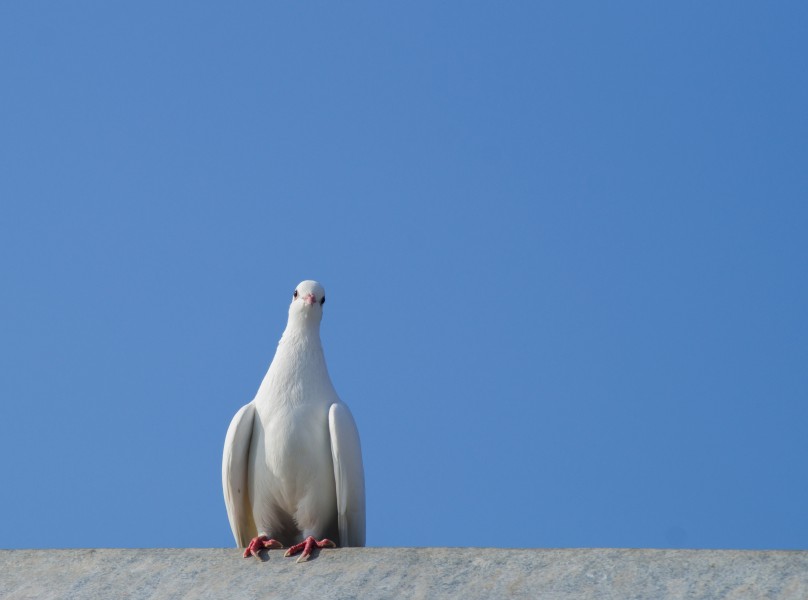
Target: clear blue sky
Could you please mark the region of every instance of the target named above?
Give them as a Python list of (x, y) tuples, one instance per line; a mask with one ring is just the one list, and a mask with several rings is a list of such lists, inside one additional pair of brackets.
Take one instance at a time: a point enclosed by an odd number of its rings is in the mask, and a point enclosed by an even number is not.
[(5, 2), (0, 7), (0, 471), (0, 547), (228, 546), (233, 543), (222, 499), (219, 468), (225, 431), (236, 410), (252, 398), (274, 353), (294, 286), (307, 277), (321, 281), (329, 292), (322, 332), (332, 379), (358, 421), (366, 461), (369, 546), (399, 546), (808, 548), (808, 4), (802, 3), (413, 2), (215, 3)]

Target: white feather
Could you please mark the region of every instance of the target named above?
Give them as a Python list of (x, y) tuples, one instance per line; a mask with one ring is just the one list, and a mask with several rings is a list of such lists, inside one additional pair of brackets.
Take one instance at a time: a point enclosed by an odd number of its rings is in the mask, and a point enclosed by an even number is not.
[(255, 529), (248, 497), (247, 472), (248, 458), (253, 429), (255, 412), (254, 405), (250, 403), (241, 408), (233, 418), (226, 434), (222, 466), (222, 481), (226, 507), (232, 531), (238, 546), (245, 546), (254, 534)]
[(364, 477), (360, 442), (358, 432), (352, 415), (346, 404), (338, 403), (332, 405), (329, 412), (329, 425), (331, 437), (331, 448), (336, 486), (338, 523), (340, 537), (343, 546), (365, 546), (365, 500)]

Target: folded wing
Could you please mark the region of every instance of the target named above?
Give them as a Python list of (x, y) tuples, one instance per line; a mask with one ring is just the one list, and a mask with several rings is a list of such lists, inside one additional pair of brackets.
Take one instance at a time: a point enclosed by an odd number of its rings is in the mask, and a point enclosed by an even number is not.
[(257, 535), (248, 493), (248, 472), (249, 454), (254, 424), (255, 406), (251, 403), (241, 408), (232, 420), (227, 432), (224, 447), (222, 469), (222, 480), (225, 503), (231, 528), (238, 547), (246, 547), (253, 536)]
[(329, 410), (329, 424), (336, 489), (340, 546), (365, 546), (365, 496), (364, 477), (360, 441), (356, 425), (348, 407), (342, 403), (334, 403)]

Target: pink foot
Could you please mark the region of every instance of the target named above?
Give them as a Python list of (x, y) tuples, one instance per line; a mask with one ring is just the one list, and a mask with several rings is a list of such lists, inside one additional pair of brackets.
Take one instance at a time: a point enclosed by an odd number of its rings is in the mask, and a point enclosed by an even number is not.
[(251, 540), (244, 552), (243, 557), (246, 558), (251, 555), (256, 558), (260, 558), (258, 552), (262, 549), (283, 548), (282, 544), (276, 540), (268, 538), (268, 536), (262, 535), (256, 537)]
[(300, 543), (292, 546), (285, 552), (285, 557), (293, 556), (302, 551), (302, 553), (296, 562), (308, 561), (314, 548), (335, 548), (336, 544), (332, 541), (326, 538), (318, 542), (314, 537), (310, 536)]

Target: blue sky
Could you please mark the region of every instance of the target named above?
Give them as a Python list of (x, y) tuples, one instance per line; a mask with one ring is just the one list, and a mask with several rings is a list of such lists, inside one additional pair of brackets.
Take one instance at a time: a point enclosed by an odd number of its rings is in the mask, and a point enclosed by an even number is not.
[(0, 471), (0, 548), (231, 546), (220, 482), (221, 449), (229, 420), (254, 394), (274, 353), (293, 288), (302, 279), (319, 279), (329, 292), (322, 331), (331, 377), (361, 428), (367, 484), (369, 546), (808, 548), (808, 277), (808, 10), (805, 3), (490, 2), (212, 3), (17, 2), (0, 5), (0, 277)]

